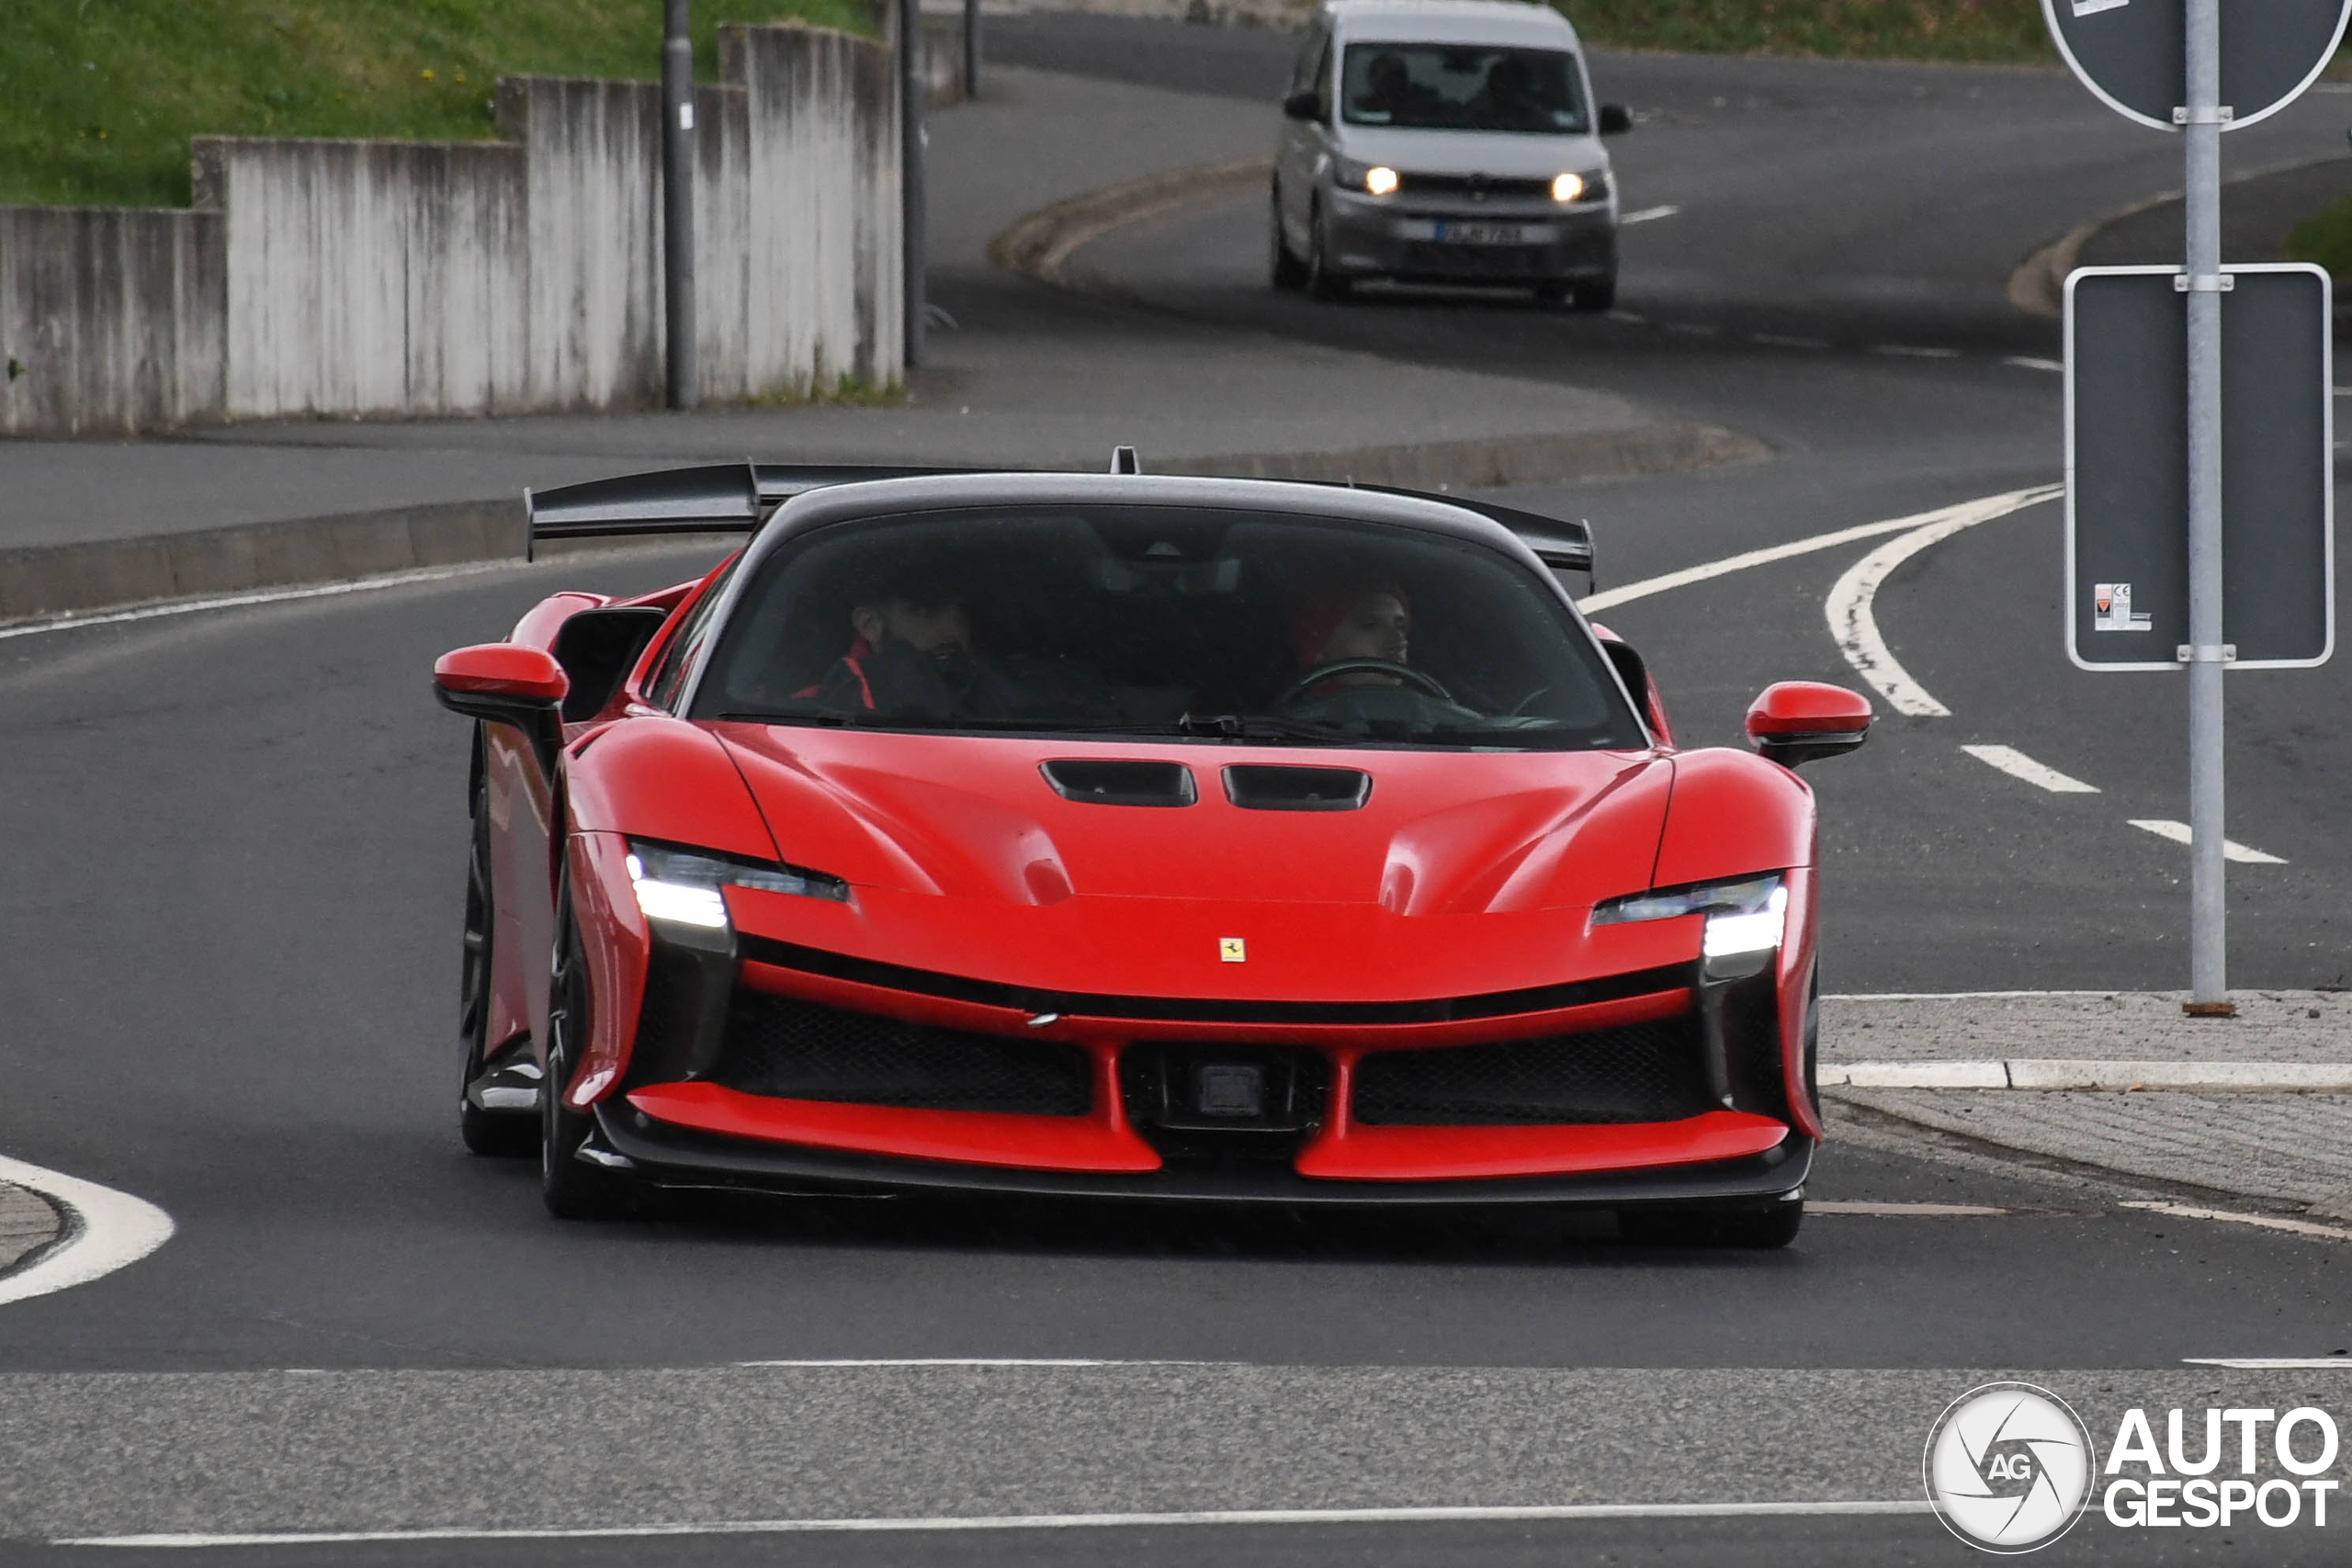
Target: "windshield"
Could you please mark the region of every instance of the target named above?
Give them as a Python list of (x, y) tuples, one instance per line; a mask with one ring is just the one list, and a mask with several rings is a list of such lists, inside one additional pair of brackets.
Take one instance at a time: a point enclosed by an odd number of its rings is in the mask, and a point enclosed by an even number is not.
[(1584, 133), (1588, 128), (1587, 110), (1573, 55), (1560, 51), (1498, 46), (1367, 43), (1349, 45), (1344, 53), (1341, 113), (1348, 123), (1413, 128), (1559, 134)]
[(937, 512), (824, 530), (762, 562), (732, 612), (695, 694), (691, 716), (901, 728), (1051, 733), (1106, 732), (1294, 743), (1559, 749), (1639, 748), (1647, 741), (1589, 638), (1541, 579), (1489, 548), (1415, 533), (1266, 513), (1134, 506)]

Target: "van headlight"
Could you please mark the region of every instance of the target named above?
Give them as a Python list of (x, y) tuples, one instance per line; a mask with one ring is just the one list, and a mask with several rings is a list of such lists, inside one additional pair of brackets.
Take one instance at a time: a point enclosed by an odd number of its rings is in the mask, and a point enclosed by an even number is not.
[(848, 898), (848, 885), (840, 878), (806, 869), (631, 838), (627, 867), (640, 912), (650, 920), (704, 930), (728, 930), (730, 924), (722, 889), (729, 886), (839, 901)]
[(1705, 916), (1701, 952), (1710, 968), (1752, 973), (1754, 966), (1743, 962), (1778, 950), (1785, 936), (1787, 892), (1782, 876), (1776, 873), (1746, 878), (1649, 891), (1608, 900), (1595, 907), (1590, 922), (1593, 926), (1675, 919), (1694, 914)]

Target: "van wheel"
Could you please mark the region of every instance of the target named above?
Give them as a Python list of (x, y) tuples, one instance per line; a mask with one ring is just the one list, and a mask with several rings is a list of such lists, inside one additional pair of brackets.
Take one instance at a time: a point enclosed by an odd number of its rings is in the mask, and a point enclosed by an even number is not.
[(1307, 281), (1307, 267), (1291, 252), (1283, 225), (1279, 193), (1272, 199), (1270, 227), (1270, 279), (1272, 287), (1277, 291), (1293, 292), (1302, 289)]
[(1322, 212), (1319, 204), (1310, 213), (1309, 254), (1306, 263), (1306, 291), (1313, 298), (1333, 301), (1343, 301), (1351, 294), (1352, 279), (1336, 270), (1329, 262)]

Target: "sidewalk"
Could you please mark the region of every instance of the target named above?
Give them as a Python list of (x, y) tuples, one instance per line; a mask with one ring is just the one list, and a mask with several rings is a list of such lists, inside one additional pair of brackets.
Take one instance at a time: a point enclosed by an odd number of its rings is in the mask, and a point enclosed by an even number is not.
[[(519, 552), (521, 491), (669, 463), (762, 459), (1098, 468), (1119, 443), (1137, 446), (1148, 469), (1363, 479), (1430, 486), (1528, 482), (1688, 466), (1761, 453), (1724, 433), (1679, 425), (1611, 394), (1408, 365), (1240, 332), (1221, 333), (1001, 274), (986, 260), (989, 237), (1035, 209), (1148, 173), (1264, 153), (1272, 135), (1272, 110), (1135, 86), (999, 67), (989, 72), (984, 100), (933, 115), (930, 165), (933, 324), (928, 358), (898, 407), (829, 406), (455, 421), (277, 423), (212, 427), (138, 442), (12, 441), (0, 449), (0, 620), (128, 602)], [(337, 517), (345, 526), (331, 547), (287, 534), (288, 525)]]
[[(2317, 1077), (2341, 1087), (2352, 1078), (2352, 995), (2338, 992), (2241, 993), (2234, 1020), (2187, 1019), (2176, 994), (2091, 993), (1924, 998), (1824, 998), (1819, 1069), (1824, 1100), (2001, 1147), (2143, 1179), (2304, 1208), (2319, 1219), (2352, 1219), (2352, 1094), (2238, 1087)], [(2006, 1065), (2012, 1084), (2100, 1082), (2100, 1089), (1891, 1087), (1921, 1069), (1946, 1069), (1947, 1081), (1988, 1081), (1983, 1070)], [(2190, 1088), (2135, 1089), (2149, 1077)]]

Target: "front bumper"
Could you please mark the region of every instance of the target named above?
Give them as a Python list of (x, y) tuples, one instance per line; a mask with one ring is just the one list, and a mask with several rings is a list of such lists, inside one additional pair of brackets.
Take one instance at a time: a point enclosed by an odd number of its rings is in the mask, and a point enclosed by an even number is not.
[(1520, 991), (1410, 1003), (1241, 1003), (1031, 993), (747, 936), (696, 949), (656, 942), (626, 1081), (594, 1109), (605, 1140), (659, 1185), (884, 1191), (944, 1188), (1091, 1196), (1304, 1202), (1769, 1202), (1802, 1185), (1812, 1151), (1788, 1100), (1774, 976), (1715, 982), (1690, 962)]
[[(1327, 209), (1327, 244), (1331, 265), (1348, 275), (1426, 282), (1532, 282), (1600, 279), (1615, 276), (1617, 265), (1616, 216), (1606, 202), (1566, 208), (1521, 200), (1477, 202), (1392, 197), (1373, 199), (1333, 190)], [(1519, 243), (1464, 243), (1441, 237), (1464, 225), (1507, 225), (1519, 231)]]
[(620, 1102), (605, 1102), (595, 1109), (599, 1130), (607, 1146), (633, 1162), (640, 1178), (660, 1188), (684, 1190), (737, 1190), (800, 1195), (883, 1196), (956, 1191), (1073, 1198), (1326, 1206), (1482, 1206), (1521, 1203), (1605, 1209), (1657, 1204), (1759, 1209), (1794, 1199), (1806, 1182), (1816, 1145), (1794, 1132), (1762, 1154), (1684, 1166), (1477, 1180), (1339, 1180), (1309, 1179), (1272, 1161), (1171, 1166), (1143, 1172), (1076, 1172), (959, 1165), (772, 1144), (668, 1124)]

